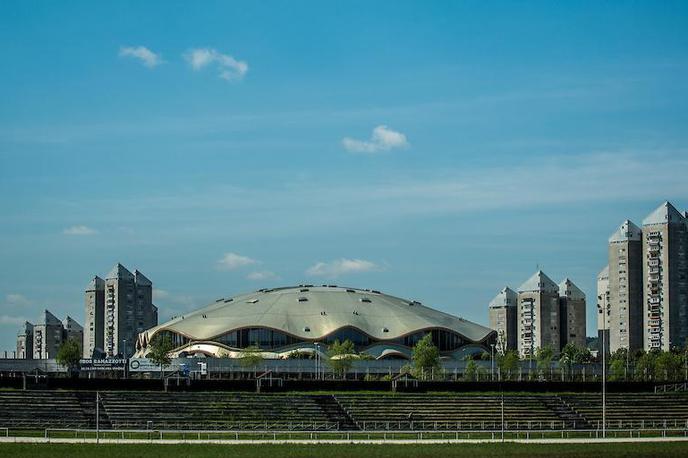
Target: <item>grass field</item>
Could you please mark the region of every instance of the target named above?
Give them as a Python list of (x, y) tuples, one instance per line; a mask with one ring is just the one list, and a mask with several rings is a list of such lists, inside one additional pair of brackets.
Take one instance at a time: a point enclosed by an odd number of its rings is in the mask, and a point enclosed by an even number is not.
[(150, 444), (138, 445), (52, 444), (0, 444), (0, 456), (16, 458), (32, 457), (69, 458), (92, 457), (160, 458), (229, 457), (243, 458), (288, 457), (366, 458), (443, 457), (587, 457), (602, 456), (606, 458), (625, 457), (688, 457), (688, 443), (676, 443), (644, 443), (576, 444), (476, 444), (434, 445), (430, 444), (410, 445), (229, 445), (172, 445)]

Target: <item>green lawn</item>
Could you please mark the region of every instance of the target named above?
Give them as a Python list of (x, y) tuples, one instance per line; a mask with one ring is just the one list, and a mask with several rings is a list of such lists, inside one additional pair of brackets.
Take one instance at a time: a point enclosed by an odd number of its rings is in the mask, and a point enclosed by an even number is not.
[(16, 458), (31, 457), (69, 458), (90, 457), (144, 458), (195, 457), (261, 457), (320, 457), (337, 458), (342, 457), (361, 458), (448, 457), (500, 457), (504, 456), (525, 457), (579, 457), (602, 456), (606, 458), (623, 457), (688, 457), (688, 443), (581, 444), (549, 445), (504, 443), (506, 444), (405, 445), (220, 445), (170, 445), (148, 444), (143, 445), (39, 444), (0, 444), (0, 456)]

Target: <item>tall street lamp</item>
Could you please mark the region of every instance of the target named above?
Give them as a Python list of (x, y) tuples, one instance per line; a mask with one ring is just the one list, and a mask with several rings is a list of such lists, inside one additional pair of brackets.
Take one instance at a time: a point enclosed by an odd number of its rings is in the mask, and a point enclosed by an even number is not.
[(491, 380), (494, 381), (494, 351), (495, 345), (493, 344), (495, 343), (491, 344)]
[(320, 351), (320, 346), (318, 342), (314, 343), (315, 349), (315, 375), (316, 381), (320, 379)]
[(608, 303), (603, 306), (597, 303), (598, 313), (602, 314), (602, 343), (601, 347), (602, 355), (602, 437), (606, 439), (606, 344), (607, 318), (610, 314), (610, 304)]

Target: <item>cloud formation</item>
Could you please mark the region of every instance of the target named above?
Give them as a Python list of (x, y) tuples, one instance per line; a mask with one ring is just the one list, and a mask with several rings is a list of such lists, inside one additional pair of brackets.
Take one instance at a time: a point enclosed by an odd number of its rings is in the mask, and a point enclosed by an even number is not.
[(348, 151), (354, 153), (375, 153), (390, 150), (396, 148), (407, 148), (409, 144), (406, 137), (403, 133), (390, 129), (385, 125), (381, 125), (374, 128), (370, 140), (364, 141), (346, 137), (342, 141), (343, 147)]
[(359, 259), (350, 259), (343, 258), (329, 262), (319, 262), (307, 269), (306, 274), (310, 276), (319, 276), (329, 278), (335, 278), (346, 274), (367, 272), (380, 270), (380, 267), (374, 263), (370, 261)]
[(166, 299), (170, 297), (170, 293), (168, 291), (156, 288), (153, 288), (152, 292), (152, 296), (153, 300), (162, 300)]
[(275, 280), (279, 278), (274, 272), (268, 271), (256, 271), (249, 273), (246, 277), (248, 280), (259, 281)]
[(98, 231), (94, 229), (84, 225), (76, 225), (64, 229), (63, 232), (64, 235), (77, 236), (85, 236), (94, 235), (98, 233)]
[(138, 46), (134, 47), (120, 47), (119, 56), (137, 59), (139, 61), (145, 66), (149, 68), (153, 68), (163, 63), (163, 61), (160, 55), (143, 46)]
[(217, 68), (219, 78), (229, 81), (240, 81), (244, 77), (248, 70), (248, 64), (244, 61), (240, 61), (229, 55), (223, 54), (211, 48), (193, 48), (183, 55), (185, 59), (194, 71), (198, 71), (208, 66), (213, 65)]
[(6, 305), (14, 307), (23, 307), (31, 305), (32, 302), (27, 298), (21, 294), (15, 293), (6, 295), (5, 301)]
[(221, 270), (235, 270), (241, 267), (257, 264), (258, 261), (249, 257), (243, 256), (235, 253), (229, 252), (224, 255), (223, 258), (218, 261), (218, 268)]
[[(188, 295), (174, 293), (163, 289), (153, 288), (153, 300), (156, 302), (160, 301), (165, 304), (164, 311), (168, 317), (172, 315), (172, 309), (176, 312), (183, 312), (197, 305), (198, 301), (195, 297)], [(182, 306), (181, 309), (172, 307), (170, 308), (171, 303)]]
[(27, 320), (25, 317), (20, 316), (0, 315), (0, 325), (8, 325), (19, 326), (24, 324)]

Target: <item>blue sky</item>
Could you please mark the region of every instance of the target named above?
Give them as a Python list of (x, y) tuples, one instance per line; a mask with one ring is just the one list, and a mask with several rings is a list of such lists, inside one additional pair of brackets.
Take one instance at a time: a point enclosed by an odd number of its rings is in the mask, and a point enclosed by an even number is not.
[(83, 288), (94, 274), (104, 275), (118, 261), (151, 277), (162, 319), (220, 297), (263, 287), (310, 282), (369, 287), (417, 300), (486, 325), (488, 301), (505, 285), (516, 287), (540, 266), (557, 282), (567, 275), (589, 295), (588, 335), (594, 334), (595, 275), (606, 264), (606, 239), (626, 217), (639, 222), (665, 199), (682, 209), (688, 208), (688, 4), (684, 2), (202, 2), (1, 2), (0, 13), (0, 350), (12, 349), (20, 322), (34, 319), (43, 308), (83, 321)]

